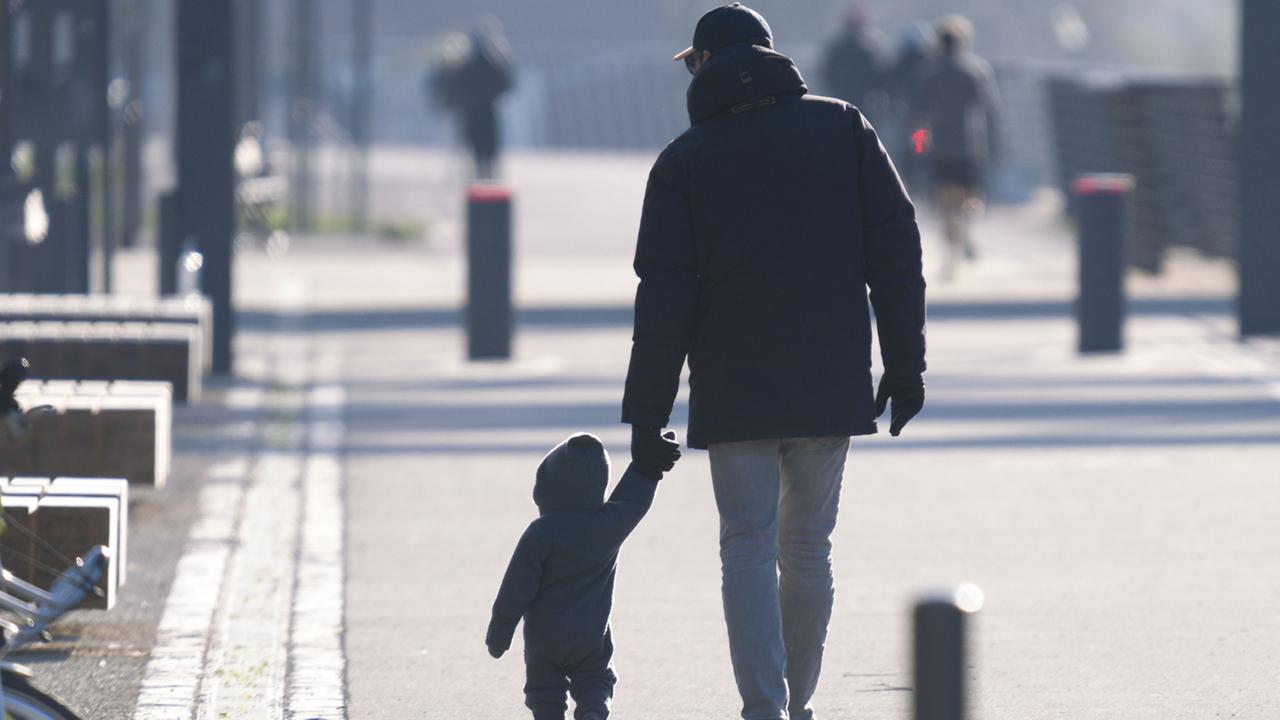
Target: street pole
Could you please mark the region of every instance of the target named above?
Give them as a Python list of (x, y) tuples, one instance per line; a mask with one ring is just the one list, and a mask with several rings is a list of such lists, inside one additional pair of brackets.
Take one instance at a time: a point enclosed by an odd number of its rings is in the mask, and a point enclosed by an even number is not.
[(293, 33), (292, 43), (291, 92), (289, 123), (290, 136), (293, 152), (293, 180), (291, 190), (294, 220), (297, 229), (305, 231), (313, 227), (311, 160), (313, 115), (315, 111), (315, 19), (312, 0), (294, 0), (292, 7)]
[[(17, 231), (26, 215), (19, 218), (18, 198), (21, 193), (15, 186), (11, 162), (0, 162), (0, 214), (0, 267), (0, 291), (11, 291), (13, 245), (17, 239)], [(12, 158), (9, 119), (9, 71), (11, 46), (9, 41), (10, 23), (10, 4), (6, 2), (0, 8), (0, 158)]]
[(1276, 79), (1280, 71), (1280, 47), (1275, 38), (1275, 30), (1280, 27), (1280, 3), (1275, 0), (1241, 0), (1241, 61), (1240, 82), (1242, 109), (1238, 148), (1241, 210), (1238, 311), (1240, 336), (1280, 334), (1280, 261), (1280, 160), (1280, 83)]
[(128, 0), (125, 16), (123, 20), (125, 39), (123, 53), (128, 94), (120, 117), (123, 155), (122, 162), (123, 186), (121, 190), (120, 212), (121, 244), (128, 248), (136, 244), (142, 221), (142, 161), (145, 103), (143, 70), (146, 60), (145, 12), (139, 0)]
[(235, 334), (232, 301), (232, 242), (235, 226), (233, 154), (235, 138), (235, 104), (233, 100), (232, 0), (178, 0), (178, 97), (177, 154), (179, 201), (178, 236), (189, 240), (203, 256), (201, 291), (210, 298), (214, 311), (213, 372), (224, 376), (232, 371), (232, 340)]
[[(110, 24), (111, 13), (108, 2), (96, 2), (83, 9), (84, 16), (78, 30), (82, 35), (79, 41), (81, 51), (86, 53), (82, 66), (85, 80), (89, 88), (91, 122), (80, 152), (83, 182), (80, 189), (81, 202), (85, 203), (86, 239), (89, 244), (85, 288), (90, 293), (110, 293), (112, 260), (116, 246), (114, 201), (119, 190), (110, 171), (113, 139), (108, 91), (111, 79)], [(86, 26), (93, 29), (88, 35), (92, 42), (85, 43), (83, 36)]]
[(0, 176), (6, 176), (12, 174), (12, 164), (6, 160), (12, 156), (9, 115), (10, 111), (9, 92), (9, 73), (11, 47), (9, 39), (10, 35), (10, 19), (11, 7), (10, 3), (6, 2), (0, 8), (0, 158), (6, 158), (5, 162), (0, 162)]
[(363, 231), (368, 225), (369, 182), (368, 178), (370, 134), (368, 125), (371, 112), (372, 94), (371, 67), (371, 27), (376, 4), (375, 0), (352, 0), (354, 40), (353, 45), (354, 85), (352, 101), (352, 132), (357, 154), (352, 180), (351, 194), (355, 227)]
[(238, 0), (235, 9), (237, 16), (238, 28), (236, 36), (238, 43), (238, 68), (237, 79), (239, 96), (238, 101), (238, 120), (242, 124), (261, 120), (261, 108), (260, 78), (267, 72), (263, 66), (262, 41), (263, 8), (261, 0)]

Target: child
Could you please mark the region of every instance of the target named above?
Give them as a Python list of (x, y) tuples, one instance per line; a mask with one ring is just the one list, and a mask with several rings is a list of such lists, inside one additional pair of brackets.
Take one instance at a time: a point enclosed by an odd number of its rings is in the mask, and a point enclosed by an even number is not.
[(497, 659), (509, 648), (517, 623), (523, 618), (526, 671), (525, 702), (536, 720), (563, 720), (567, 708), (566, 691), (573, 695), (576, 720), (606, 720), (616, 679), (612, 664), (613, 649), (609, 622), (618, 551), (622, 543), (648, 511), (662, 473), (671, 469), (680, 455), (673, 431), (667, 433), (668, 446), (659, 454), (632, 461), (607, 502), (603, 498), (609, 475), (609, 458), (600, 440), (589, 434), (576, 434), (553, 449), (538, 468), (533, 496), (541, 514), (520, 537), (494, 604), (486, 641), (490, 654)]

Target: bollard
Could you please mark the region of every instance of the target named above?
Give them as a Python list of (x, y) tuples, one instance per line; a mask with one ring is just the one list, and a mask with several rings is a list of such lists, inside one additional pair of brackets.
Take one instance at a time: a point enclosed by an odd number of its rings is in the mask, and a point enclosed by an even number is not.
[(914, 635), (914, 720), (964, 720), (967, 715), (966, 672), (966, 617), (980, 609), (983, 603), (983, 593), (977, 586), (966, 583), (949, 592), (928, 594), (917, 601), (913, 613)]
[(467, 195), (467, 250), (468, 266), (466, 320), (468, 354), (469, 360), (510, 359), (513, 318), (511, 291), (511, 193), (507, 187), (491, 184), (476, 184), (469, 187)]
[(1134, 183), (1133, 176), (1118, 174), (1089, 174), (1077, 177), (1072, 186), (1076, 200), (1079, 242), (1079, 291), (1076, 308), (1078, 327), (1078, 349), (1080, 353), (1101, 352), (1117, 352), (1123, 350), (1123, 330), (1126, 313), (1124, 282), (1129, 253), (1130, 231), (1130, 213)]
[(159, 261), (158, 266), (158, 287), (160, 295), (166, 297), (177, 294), (177, 267), (182, 242), (180, 224), (180, 212), (178, 190), (174, 189), (158, 195), (158, 228), (156, 237)]

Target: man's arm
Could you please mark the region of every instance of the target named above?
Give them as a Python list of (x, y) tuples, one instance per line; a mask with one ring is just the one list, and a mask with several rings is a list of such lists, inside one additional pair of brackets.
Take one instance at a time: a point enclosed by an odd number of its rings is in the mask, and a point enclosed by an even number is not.
[(685, 189), (687, 182), (678, 158), (669, 149), (661, 155), (650, 174), (645, 197), (634, 264), (639, 281), (635, 305), (633, 343), (623, 402), (622, 422), (659, 429), (667, 426), (678, 389), (680, 374), (695, 333), (699, 287), (691, 214)]
[(486, 637), (486, 643), (492, 656), (499, 657), (510, 647), (516, 626), (536, 596), (540, 585), (544, 562), (549, 552), (549, 547), (538, 535), (535, 525), (531, 524), (520, 539), (511, 559), (492, 608), (492, 614)]
[(858, 113), (855, 130), (859, 137), (859, 179), (865, 248), (865, 275), (875, 313), (882, 358), (886, 374), (902, 378), (916, 378), (925, 371), (925, 283), (922, 272), (921, 241), (913, 206), (889, 157), (869, 123)]
[(620, 545), (645, 516), (652, 505), (658, 483), (658, 480), (648, 476), (632, 463), (623, 475), (603, 508), (603, 512), (610, 520), (610, 529), (611, 539)]

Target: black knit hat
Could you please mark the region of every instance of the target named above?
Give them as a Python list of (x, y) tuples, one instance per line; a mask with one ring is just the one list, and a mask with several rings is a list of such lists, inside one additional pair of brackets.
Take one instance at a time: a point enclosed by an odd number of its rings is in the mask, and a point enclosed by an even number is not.
[(760, 14), (738, 2), (715, 8), (703, 15), (696, 25), (692, 46), (677, 54), (673, 59), (677, 61), (683, 60), (696, 52), (707, 51), (715, 52), (731, 45), (750, 43), (769, 48), (773, 47), (771, 28)]

